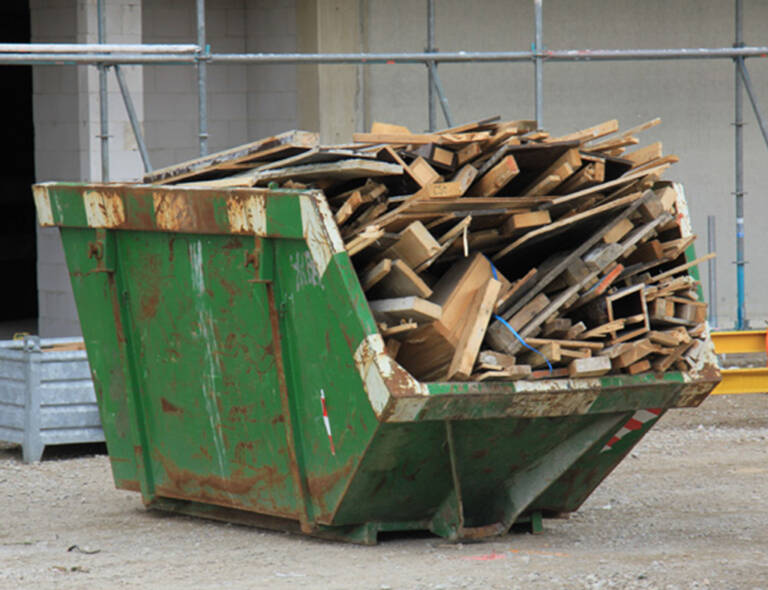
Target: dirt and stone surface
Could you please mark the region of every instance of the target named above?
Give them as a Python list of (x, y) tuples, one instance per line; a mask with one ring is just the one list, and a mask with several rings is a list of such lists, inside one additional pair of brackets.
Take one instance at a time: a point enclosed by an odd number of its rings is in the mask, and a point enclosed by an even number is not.
[(41, 464), (23, 465), (18, 447), (0, 446), (0, 588), (185, 588), (232, 588), (431, 589), (605, 589), (768, 589), (768, 395), (710, 397), (699, 409), (670, 411), (575, 515), (568, 519), (546, 520), (544, 534), (517, 533), (481, 543), (449, 544), (426, 534), (386, 535), (376, 547), (353, 546), (145, 510), (137, 494), (114, 489), (107, 457), (100, 448), (77, 446), (48, 450)]

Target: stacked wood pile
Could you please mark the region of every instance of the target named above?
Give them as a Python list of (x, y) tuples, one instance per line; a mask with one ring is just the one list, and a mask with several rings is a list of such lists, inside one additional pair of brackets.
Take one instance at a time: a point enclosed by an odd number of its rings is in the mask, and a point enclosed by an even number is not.
[(355, 133), (353, 145), (321, 147), (315, 134), (295, 131), (151, 173), (144, 182), (214, 187), (280, 186), (286, 188), (315, 188), (324, 190), (390, 355), (421, 380), (508, 380), (687, 370), (695, 365), (705, 336), (706, 305), (698, 299), (698, 281), (687, 272), (704, 258), (690, 261), (686, 254), (693, 241), (683, 198), (661, 175), (678, 157), (663, 156), (660, 142), (636, 150), (637, 134), (659, 123), (658, 119), (620, 133), (615, 119), (559, 138), (537, 130), (531, 121), (500, 122), (496, 118), (428, 134), (416, 134), (403, 126), (375, 123), (370, 133)]

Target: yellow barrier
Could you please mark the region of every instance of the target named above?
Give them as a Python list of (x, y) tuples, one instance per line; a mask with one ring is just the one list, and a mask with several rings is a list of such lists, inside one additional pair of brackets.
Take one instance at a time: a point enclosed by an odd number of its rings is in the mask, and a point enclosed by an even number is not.
[[(764, 393), (768, 392), (768, 367), (751, 367), (749, 368), (735, 368), (722, 370), (723, 379), (712, 393), (713, 395), (722, 394), (741, 394)], [(764, 330), (745, 330), (743, 331), (728, 331), (712, 332), (711, 335), (717, 354), (761, 353), (768, 351), (768, 333)]]

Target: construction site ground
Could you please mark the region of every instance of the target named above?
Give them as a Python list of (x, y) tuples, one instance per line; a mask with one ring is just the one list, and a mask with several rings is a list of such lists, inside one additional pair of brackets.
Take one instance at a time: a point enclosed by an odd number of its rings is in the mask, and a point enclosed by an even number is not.
[(697, 409), (670, 411), (578, 511), (566, 519), (546, 519), (544, 534), (515, 533), (484, 542), (452, 544), (425, 533), (386, 535), (376, 547), (355, 546), (145, 510), (137, 493), (115, 490), (103, 446), (50, 447), (41, 463), (24, 465), (18, 446), (0, 446), (0, 497), (4, 501), (0, 526), (0, 588), (185, 588), (454, 589), (574, 588), (743, 589), (768, 588), (768, 395), (712, 396)]

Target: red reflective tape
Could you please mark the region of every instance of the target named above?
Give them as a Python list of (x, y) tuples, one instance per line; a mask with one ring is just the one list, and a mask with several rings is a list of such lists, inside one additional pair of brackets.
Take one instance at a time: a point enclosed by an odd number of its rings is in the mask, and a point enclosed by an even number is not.
[(620, 438), (616, 436), (613, 436), (605, 445), (610, 447), (620, 440)]
[(643, 427), (643, 422), (641, 422), (633, 418), (632, 417), (623, 427), (631, 431), (637, 430)]
[(654, 414), (658, 416), (659, 415), (661, 414), (662, 410), (661, 408), (650, 408), (645, 411), (647, 411)]

